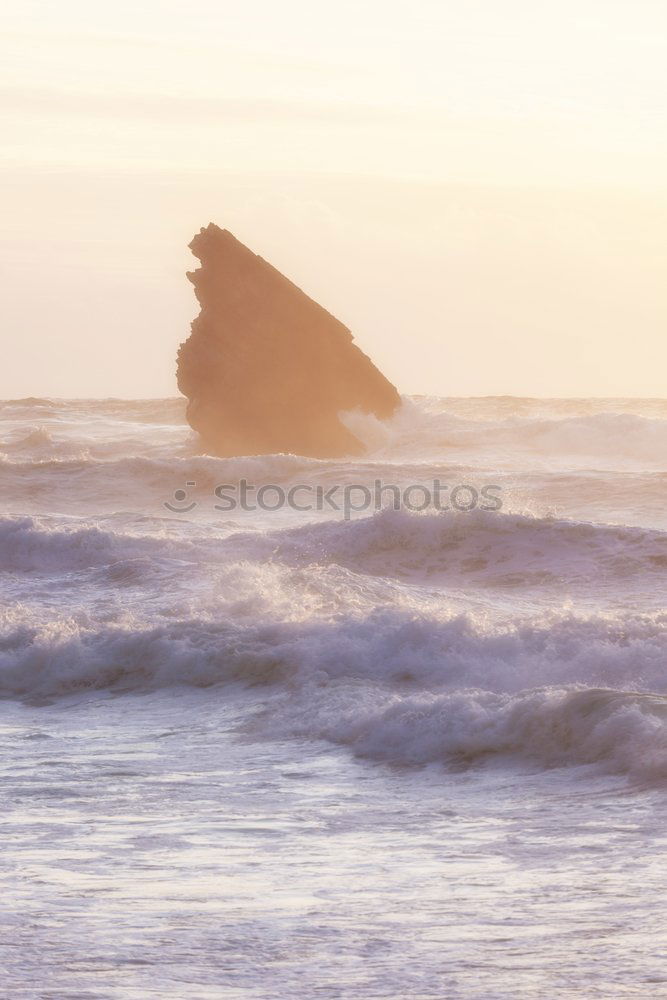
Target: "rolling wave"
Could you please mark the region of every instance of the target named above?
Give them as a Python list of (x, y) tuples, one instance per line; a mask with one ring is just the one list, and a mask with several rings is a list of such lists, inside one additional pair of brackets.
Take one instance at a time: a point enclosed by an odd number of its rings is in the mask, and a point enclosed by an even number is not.
[(359, 754), (402, 764), (471, 762), (489, 755), (517, 754), (547, 767), (597, 763), (606, 769), (649, 777), (667, 778), (667, 635), (664, 617), (639, 616), (578, 618), (567, 614), (537, 623), (484, 627), (464, 615), (441, 622), (385, 610), (361, 619), (241, 625), (233, 621), (178, 620), (137, 628), (130, 625), (97, 627), (71, 619), (43, 623), (14, 622), (0, 642), (0, 690), (6, 697), (51, 698), (88, 690), (143, 691), (178, 685), (205, 687), (238, 683), (253, 691), (259, 683), (267, 690), (249, 726), (263, 735), (319, 738), (348, 745)]
[[(667, 531), (478, 511), (416, 514), (400, 510), (387, 510), (353, 521), (326, 521), (270, 531), (194, 530), (185, 538), (141, 531), (130, 532), (43, 517), (0, 517), (0, 571), (58, 573), (154, 554), (217, 563), (229, 559), (281, 563), (298, 567), (336, 564), (356, 573), (427, 584), (444, 578), (452, 582), (468, 580), (483, 586), (546, 586), (565, 582), (644, 579), (656, 586), (667, 575)], [(149, 521), (148, 528), (159, 528), (158, 519)]]
[(298, 562), (336, 562), (354, 570), (386, 576), (426, 580), (443, 575), (459, 579), (472, 578), (481, 583), (516, 584), (550, 583), (583, 578), (600, 580), (604, 574), (621, 579), (648, 572), (661, 575), (667, 573), (667, 533), (662, 531), (480, 511), (416, 515), (405, 511), (385, 510), (373, 516), (346, 523), (330, 522), (303, 526), (267, 536), (275, 557)]
[(381, 697), (376, 691), (344, 691), (303, 704), (287, 703), (268, 729), (275, 734), (324, 739), (351, 747), (357, 755), (401, 765), (447, 764), (456, 766), (469, 765), (491, 758), (518, 757), (539, 768), (595, 765), (606, 772), (627, 774), (639, 780), (663, 782), (667, 777), (667, 696), (630, 691), (568, 688), (539, 688), (508, 696), (482, 691), (459, 690), (454, 692)]

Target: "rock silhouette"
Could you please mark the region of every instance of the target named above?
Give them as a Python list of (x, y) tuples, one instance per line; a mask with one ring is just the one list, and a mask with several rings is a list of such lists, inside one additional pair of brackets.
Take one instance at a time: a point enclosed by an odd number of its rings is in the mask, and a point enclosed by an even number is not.
[(191, 336), (179, 347), (177, 377), (179, 390), (188, 398), (187, 419), (208, 451), (219, 456), (286, 452), (316, 457), (335, 457), (362, 453), (364, 447), (339, 418), (340, 411), (359, 409), (382, 418), (390, 416), (401, 402), (398, 392), (354, 343), (349, 330), (266, 261), (247, 248), (228, 231), (211, 224), (196, 234), (189, 247), (202, 266), (188, 275), (202, 310), (193, 322)]

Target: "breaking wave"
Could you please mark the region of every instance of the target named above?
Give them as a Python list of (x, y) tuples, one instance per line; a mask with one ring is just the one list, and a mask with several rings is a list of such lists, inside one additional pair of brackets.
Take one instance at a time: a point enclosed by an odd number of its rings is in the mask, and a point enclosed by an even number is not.
[(334, 522), (310, 525), (274, 534), (267, 539), (275, 557), (302, 562), (336, 562), (354, 570), (386, 576), (427, 580), (442, 575), (463, 579), (470, 576), (482, 582), (508, 585), (599, 577), (603, 574), (624, 578), (648, 572), (663, 574), (667, 571), (667, 533), (654, 530), (480, 511), (418, 515), (399, 510), (385, 510), (374, 516), (345, 524)]
[[(303, 566), (338, 564), (357, 573), (428, 584), (442, 577), (504, 587), (609, 579), (626, 580), (650, 574), (662, 581), (667, 573), (667, 532), (636, 528), (478, 511), (466, 513), (414, 514), (403, 511), (386, 510), (351, 522), (327, 521), (274, 531), (202, 530), (187, 538), (105, 529), (96, 524), (83, 527), (78, 521), (69, 526), (45, 517), (0, 517), (0, 568), (18, 572), (59, 573), (152, 554), (207, 561), (234, 558)], [(159, 527), (158, 519), (149, 519), (149, 527)]]
[(619, 583), (653, 579), (653, 586), (667, 586), (667, 532), (647, 529), (477, 511), (467, 513), (413, 514), (403, 511), (386, 510), (352, 522), (327, 521), (274, 531), (243, 531), (205, 526), (186, 537), (170, 536), (157, 517), (138, 521), (138, 530), (130, 532), (74, 522), (69, 526), (45, 517), (0, 517), (0, 569), (23, 573), (55, 574), (110, 564), (118, 560), (149, 556), (212, 562), (231, 559), (279, 563), (295, 567), (338, 565), (355, 573), (428, 585), (444, 580), (493, 587), (509, 588), (612, 581)]
[(320, 698), (300, 709), (289, 705), (274, 730), (298, 737), (315, 736), (351, 747), (358, 755), (402, 765), (445, 763), (461, 766), (496, 757), (517, 756), (542, 768), (594, 764), (611, 773), (624, 773), (638, 779), (663, 781), (667, 776), (667, 696), (607, 689), (541, 688), (504, 696), (484, 691), (460, 691), (379, 698), (376, 692), (344, 691), (331, 700)]
[(548, 464), (561, 463), (593, 464), (594, 468), (662, 467), (667, 441), (667, 409), (653, 407), (648, 415), (615, 408), (619, 401), (608, 400), (608, 409), (590, 413), (590, 406), (576, 414), (551, 412), (547, 402), (533, 401), (532, 410), (494, 413), (491, 419), (485, 419), (483, 406), (472, 420), (461, 406), (443, 409), (441, 400), (434, 409), (407, 397), (395, 417), (385, 422), (360, 414), (349, 414), (345, 420), (373, 454), (402, 458), (418, 455), (425, 459), (447, 454), (450, 460), (461, 458), (486, 461), (491, 455), (499, 465), (524, 458), (543, 467)]
[(251, 725), (263, 735), (309, 737), (347, 744), (359, 754), (402, 764), (453, 763), (495, 755), (517, 754), (549, 766), (596, 763), (607, 769), (651, 777), (667, 777), (667, 636), (665, 616), (581, 617), (563, 614), (535, 623), (485, 626), (464, 615), (441, 621), (383, 609), (359, 620), (253, 623), (177, 620), (140, 628), (129, 626), (96, 627), (73, 619), (36, 624), (8, 622), (0, 647), (0, 690), (5, 695), (47, 699), (88, 690), (142, 691), (177, 685), (204, 687), (234, 683), (272, 693), (257, 700), (260, 708)]

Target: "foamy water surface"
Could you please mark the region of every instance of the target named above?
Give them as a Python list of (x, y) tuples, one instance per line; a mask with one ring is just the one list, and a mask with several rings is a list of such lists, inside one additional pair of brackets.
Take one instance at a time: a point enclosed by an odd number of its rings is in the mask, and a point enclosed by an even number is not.
[[(284, 455), (221, 459), (199, 454), (179, 400), (9, 401), (0, 405), (0, 666), (3, 851), (0, 857), (2, 994), (12, 998), (299, 998), (442, 997), (505, 998), (667, 996), (667, 961), (662, 932), (667, 766), (667, 401), (503, 399), (409, 399), (388, 425), (354, 413), (346, 419), (369, 447), (363, 459), (329, 462)], [(216, 511), (215, 487), (245, 479), (258, 486), (361, 484), (495, 484), (502, 510), (358, 512), (349, 522), (332, 511)]]

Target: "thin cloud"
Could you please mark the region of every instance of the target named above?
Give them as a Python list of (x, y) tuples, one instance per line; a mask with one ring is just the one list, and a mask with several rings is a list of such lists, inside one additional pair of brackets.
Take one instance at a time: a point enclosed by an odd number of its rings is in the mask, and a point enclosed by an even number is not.
[(380, 105), (357, 105), (345, 103), (248, 98), (203, 97), (161, 94), (99, 94), (44, 88), (0, 88), (0, 105), (4, 110), (24, 113), (86, 115), (171, 121), (175, 119), (188, 120), (226, 120), (238, 122), (264, 122), (285, 121), (318, 122), (325, 121), (346, 124), (408, 124), (413, 121), (433, 122), (433, 114), (417, 108)]

